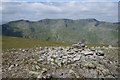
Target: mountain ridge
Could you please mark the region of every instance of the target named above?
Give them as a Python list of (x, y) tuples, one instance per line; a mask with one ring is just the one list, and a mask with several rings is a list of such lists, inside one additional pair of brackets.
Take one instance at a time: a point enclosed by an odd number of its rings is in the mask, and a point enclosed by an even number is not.
[(118, 23), (113, 23), (101, 21), (99, 21), (93, 18), (88, 18), (90, 19), (80, 19), (76, 20), (68, 19), (44, 19), (37, 21), (22, 20), (12, 21), (5, 24), (2, 24), (2, 31), (3, 35), (7, 36), (11, 36), (27, 38), (39, 40), (51, 41), (60, 42), (78, 42), (80, 41), (93, 44), (106, 44), (117, 45), (118, 41), (118, 28), (117, 24), (120, 24)]

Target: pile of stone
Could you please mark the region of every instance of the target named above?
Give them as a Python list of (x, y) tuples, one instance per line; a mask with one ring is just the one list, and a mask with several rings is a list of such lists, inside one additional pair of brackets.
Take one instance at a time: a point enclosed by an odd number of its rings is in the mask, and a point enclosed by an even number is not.
[(61, 47), (57, 47), (43, 48), (45, 49), (37, 53), (43, 54), (45, 55), (40, 57), (42, 58), (39, 60), (44, 60), (46, 58), (49, 63), (51, 63), (56, 62), (59, 66), (64, 65), (66, 65), (71, 63), (75, 63), (77, 61), (85, 60), (81, 58), (84, 57), (88, 57), (92, 59), (95, 58), (99, 58), (97, 57), (102, 58), (104, 58), (105, 53), (104, 52), (99, 50), (99, 51), (88, 47), (83, 44), (77, 43), (79, 44), (75, 44), (71, 47), (65, 47), (67, 48)]
[[(102, 51), (101, 50), (97, 50), (94, 48), (87, 47), (86, 45), (81, 43), (76, 43), (78, 44), (73, 44), (73, 46), (71, 47), (42, 47), (30, 49), (21, 49), (17, 50), (15, 49), (9, 50), (5, 53), (8, 57), (9, 54), (9, 58), (4, 58), (2, 63), (7, 64), (3, 67), (4, 77), (8, 77), (13, 74), (16, 74), (16, 77), (21, 77), (19, 71), (25, 72), (26, 70), (28, 77), (29, 77), (33, 76), (39, 78), (48, 78), (52, 77), (61, 78), (112, 78), (116, 76), (115, 74), (116, 72), (116, 68), (110, 68), (116, 66), (106, 58), (106, 54)], [(14, 72), (17, 70), (17, 73)], [(6, 62), (7, 60), (7, 63)], [(19, 70), (20, 69), (22, 70)]]

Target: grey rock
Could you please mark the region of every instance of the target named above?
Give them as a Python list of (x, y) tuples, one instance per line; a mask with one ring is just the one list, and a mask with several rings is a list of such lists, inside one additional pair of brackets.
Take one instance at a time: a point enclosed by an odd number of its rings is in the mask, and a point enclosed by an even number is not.
[(104, 56), (106, 54), (102, 51), (98, 51), (97, 53), (96, 51), (96, 55), (99, 56)]
[(41, 74), (41, 72), (29, 71), (30, 74), (37, 74), (35, 75)]
[(43, 71), (47, 71), (47, 69), (46, 68), (42, 68)]
[(46, 78), (49, 78), (53, 76), (50, 74), (46, 74)]
[(16, 67), (20, 65), (19, 64), (15, 64)]
[(69, 57), (67, 56), (62, 56), (63, 59), (67, 59)]
[(67, 52), (68, 55), (73, 55), (74, 53), (72, 50), (71, 52)]
[(35, 66), (33, 64), (32, 66), (32, 70), (35, 70)]
[(36, 77), (38, 78), (42, 78), (42, 74), (40, 74)]
[(82, 51), (81, 54), (82, 52), (85, 56), (89, 55), (93, 55), (94, 53), (91, 51)]
[(36, 61), (44, 61), (44, 59), (39, 59)]
[(14, 66), (15, 65), (11, 65), (8, 69), (9, 70), (11, 70)]
[(40, 51), (39, 53), (41, 54), (45, 54), (45, 51)]
[(72, 73), (74, 73), (74, 71), (70, 69), (69, 71), (70, 75)]
[(36, 69), (40, 69), (40, 68), (37, 64), (36, 67), (35, 65)]
[(88, 63), (83, 64), (84, 67), (88, 69), (96, 69), (96, 65), (90, 62), (86, 62)]
[(35, 64), (37, 64), (37, 61), (34, 61)]

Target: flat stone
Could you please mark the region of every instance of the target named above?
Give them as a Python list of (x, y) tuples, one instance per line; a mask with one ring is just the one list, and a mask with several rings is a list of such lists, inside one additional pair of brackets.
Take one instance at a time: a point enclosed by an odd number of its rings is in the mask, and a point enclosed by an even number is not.
[(91, 51), (83, 51), (80, 53), (82, 53), (86, 56), (87, 55), (91, 55), (95, 54)]
[(75, 61), (78, 61), (80, 59), (76, 57), (72, 59)]
[(70, 55), (74, 54), (74, 52), (67, 52), (68, 55)]
[(67, 56), (62, 56), (63, 59), (67, 59), (69, 57)]
[(29, 71), (30, 74), (40, 74), (41, 72)]
[(40, 51), (39, 53), (41, 54), (45, 54), (45, 51)]
[(39, 59), (36, 61), (43, 61), (45, 59)]

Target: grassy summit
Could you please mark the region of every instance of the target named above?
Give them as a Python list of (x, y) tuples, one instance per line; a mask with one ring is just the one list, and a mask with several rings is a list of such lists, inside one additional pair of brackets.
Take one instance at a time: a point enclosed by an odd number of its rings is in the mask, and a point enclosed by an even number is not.
[[(63, 47), (72, 46), (73, 43), (68, 43), (54, 42), (45, 41), (37, 40), (28, 39), (24, 38), (16, 37), (0, 36), (1, 42), (0, 40), (0, 45), (2, 45), (2, 49), (6, 49), (19, 48), (27, 48), (42, 47), (59, 47), (59, 46)], [(107, 47), (110, 45), (98, 44), (84, 44), (87, 45), (89, 47), (103, 47), (103, 46)], [(116, 47), (118, 46), (113, 46)], [(0, 48), (1, 50), (1, 46)]]
[(53, 47), (62, 46), (70, 46), (73, 44), (69, 43), (63, 43), (51, 42), (36, 40), (34, 40), (22, 38), (14, 37), (2, 36), (2, 48), (5, 49), (19, 48), (27, 48), (40, 47), (40, 46), (43, 47), (47, 47), (45, 46), (50, 47), (55, 46)]

